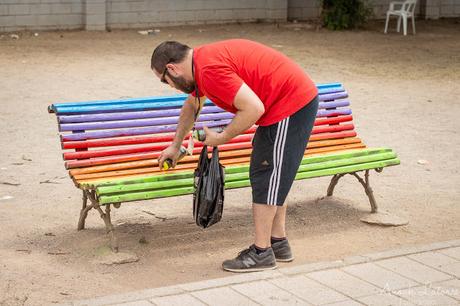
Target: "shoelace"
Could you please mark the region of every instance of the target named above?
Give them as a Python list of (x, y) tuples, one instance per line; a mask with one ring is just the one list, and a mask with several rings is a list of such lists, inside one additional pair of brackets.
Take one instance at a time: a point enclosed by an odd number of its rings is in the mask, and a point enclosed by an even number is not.
[(251, 251), (251, 247), (248, 247), (250, 248), (240, 251), (237, 257), (237, 258), (241, 258), (242, 256), (247, 254)]

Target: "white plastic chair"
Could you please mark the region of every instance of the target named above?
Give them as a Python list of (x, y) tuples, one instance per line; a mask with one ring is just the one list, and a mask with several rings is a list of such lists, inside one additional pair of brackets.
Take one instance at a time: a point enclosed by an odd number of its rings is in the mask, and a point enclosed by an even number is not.
[(386, 34), (388, 29), (388, 25), (390, 16), (394, 15), (398, 17), (397, 26), (397, 32), (400, 32), (401, 18), (403, 22), (403, 31), (404, 35), (407, 35), (407, 19), (411, 17), (412, 18), (412, 22), (413, 34), (415, 34), (415, 8), (417, 0), (407, 0), (405, 1), (396, 1), (390, 2), (389, 10), (387, 12), (386, 17), (386, 21), (384, 33)]

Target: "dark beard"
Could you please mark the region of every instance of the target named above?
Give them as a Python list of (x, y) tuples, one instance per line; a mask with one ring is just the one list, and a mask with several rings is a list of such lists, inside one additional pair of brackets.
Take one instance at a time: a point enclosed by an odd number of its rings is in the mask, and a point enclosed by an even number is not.
[(175, 85), (176, 89), (177, 89), (187, 94), (191, 94), (195, 89), (195, 82), (191, 81), (192, 82), (187, 82), (184, 77), (174, 77), (170, 75), (169, 76), (169, 77), (173, 82)]

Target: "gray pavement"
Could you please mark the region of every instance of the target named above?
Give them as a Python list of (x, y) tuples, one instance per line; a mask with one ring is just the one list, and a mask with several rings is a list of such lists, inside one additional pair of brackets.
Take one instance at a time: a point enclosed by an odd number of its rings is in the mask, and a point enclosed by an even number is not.
[(64, 305), (122, 305), (126, 306), (163, 305), (314, 305), (348, 306), (359, 305), (432, 305), (436, 306), (453, 305), (460, 305), (460, 240), (455, 240), (344, 258), (338, 261), (313, 263), (257, 273), (239, 274), (232, 274), (228, 277), (128, 293), (72, 302)]

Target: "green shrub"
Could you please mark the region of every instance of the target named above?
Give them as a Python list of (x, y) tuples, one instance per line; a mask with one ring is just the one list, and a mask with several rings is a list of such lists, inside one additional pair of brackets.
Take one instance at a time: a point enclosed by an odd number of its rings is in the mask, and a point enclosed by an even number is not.
[(351, 29), (359, 27), (366, 23), (369, 18), (373, 13), (372, 9), (366, 0), (322, 0), (322, 12), (321, 16), (324, 26), (332, 30), (336, 30)]

